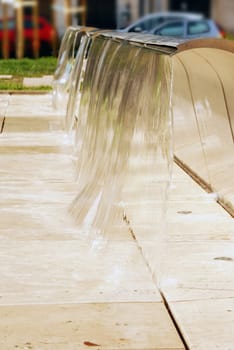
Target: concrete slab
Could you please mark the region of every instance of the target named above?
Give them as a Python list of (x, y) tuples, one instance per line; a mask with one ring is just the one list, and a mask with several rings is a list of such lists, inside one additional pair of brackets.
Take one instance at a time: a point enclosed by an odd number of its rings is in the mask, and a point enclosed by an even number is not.
[(54, 77), (50, 75), (47, 75), (40, 77), (24, 78), (23, 81), (23, 86), (28, 87), (34, 87), (47, 86), (51, 86), (52, 84), (53, 78)]
[[(232, 218), (216, 202), (216, 194), (208, 194), (179, 168), (175, 165), (168, 211), (167, 237), (159, 245), (155, 217), (160, 221), (161, 201), (154, 198), (162, 198), (160, 175), (152, 178), (150, 191), (137, 191), (147, 181), (142, 164), (137, 165), (137, 180), (129, 178), (123, 194), (127, 205), (126, 212), (131, 222), (111, 222), (106, 242), (92, 245), (93, 235), (87, 237), (85, 230), (77, 226), (69, 210), (70, 204), (76, 193), (74, 158), (71, 141), (63, 131), (60, 116), (53, 112), (48, 95), (38, 96), (11, 96), (6, 120), (7, 124), (0, 138), (0, 174), (1, 178), (0, 263), (0, 335), (0, 348), (39, 349), (84, 349), (95, 343), (104, 349), (146, 350), (153, 349), (180, 350), (184, 349), (156, 286), (152, 274), (156, 262), (165, 271), (162, 291), (191, 350), (201, 350), (220, 346), (221, 342), (215, 335), (212, 342), (201, 342), (206, 331), (221, 333), (221, 322), (213, 322), (213, 316), (221, 312), (225, 324), (232, 321), (219, 305), (212, 314), (210, 304), (216, 305), (217, 299), (234, 297), (233, 262), (234, 223)], [(224, 331), (223, 344), (228, 346), (234, 340)], [(192, 313), (188, 321), (190, 307), (200, 311)], [(211, 320), (207, 326), (203, 320), (210, 315)], [(160, 261), (163, 247), (166, 259)]]
[(64, 114), (59, 111), (52, 108), (52, 99), (51, 92), (47, 94), (39, 95), (25, 95), (27, 94), (22, 95), (12, 94), (10, 100), (10, 104), (7, 113), (6, 117), (19, 117), (17, 118), (26, 117), (31, 117), (35, 119), (37, 117), (43, 117), (47, 118), (53, 116), (64, 118)]
[(73, 151), (73, 147), (68, 137), (63, 132), (59, 132), (55, 132), (39, 133), (30, 132), (22, 133), (2, 133), (0, 140), (0, 150), (1, 154), (11, 155), (22, 153), (30, 155), (39, 154), (53, 154), (51, 153), (60, 154), (68, 154), (70, 157)]
[[(145, 263), (134, 242), (111, 242), (104, 248), (94, 248), (83, 232), (83, 242), (81, 238), (81, 233), (77, 232), (80, 239), (67, 241), (45, 240), (31, 240), (29, 235), (25, 240), (4, 239), (0, 241), (1, 252), (0, 265), (1, 284), (0, 289), (0, 305), (72, 303), (113, 302), (161, 302), (161, 297), (155, 286)], [(18, 231), (24, 230), (24, 222), (18, 221)], [(66, 233), (63, 221), (59, 220), (57, 224), (63, 226)], [(12, 216), (17, 221), (14, 212)]]
[[(50, 121), (59, 122), (52, 110), (47, 115), (47, 107), (38, 112), (39, 117), (35, 118), (30, 103), (30, 99), (13, 96), (6, 120), (6, 124), (0, 139), (0, 161), (1, 191), (0, 208), (1, 212), (0, 229), (0, 273), (1, 277), (0, 292), (0, 335), (0, 347), (5, 350), (14, 348), (25, 349), (65, 349), (85, 348), (99, 343), (103, 349), (155, 349), (184, 350), (183, 345), (169, 316), (139, 248), (129, 232), (125, 222), (113, 222), (109, 229), (108, 242), (97, 242), (95, 247), (91, 238), (77, 226), (69, 210), (70, 205), (76, 194), (74, 159), (72, 155), (72, 145), (58, 123), (58, 130), (50, 127)], [(34, 105), (44, 104), (46, 98), (40, 96)]]
[(129, 204), (126, 209), (126, 214), (136, 237), (140, 241), (157, 241), (157, 235), (159, 231), (160, 224), (163, 225), (163, 221), (167, 220), (167, 225), (165, 233), (165, 239), (168, 241), (192, 241), (203, 241), (208, 239), (227, 240), (234, 240), (234, 223), (232, 218), (214, 201), (206, 201), (199, 200), (195, 201), (189, 200), (191, 201), (170, 201), (168, 204), (167, 212), (163, 214), (163, 207), (161, 202), (157, 202), (145, 203), (139, 202), (138, 205), (134, 204)]
[[(0, 151), (2, 154), (0, 161), (0, 174), (2, 181), (22, 181), (31, 182), (35, 181), (54, 182), (74, 182), (75, 178), (75, 170), (72, 156), (65, 154), (59, 154), (60, 149), (52, 146), (36, 146), (27, 147), (27, 145), (17, 147), (17, 145), (10, 147), (0, 147)], [(60, 172), (62, 166), (64, 168), (63, 173)], [(12, 162), (12, 166), (8, 165)], [(17, 149), (15, 153), (15, 148)]]
[(1, 73), (0, 78), (1, 79), (7, 80), (12, 79), (12, 75), (2, 75)]
[[(190, 242), (172, 243), (167, 245), (166, 254), (171, 259), (164, 258), (162, 264), (164, 274), (162, 278), (162, 289), (166, 296), (167, 300), (177, 301), (190, 300), (213, 299), (228, 298), (234, 297), (234, 282), (233, 271), (234, 257), (233, 253), (234, 249), (234, 242), (226, 242), (218, 241)], [(150, 248), (144, 247), (148, 254)]]
[(0, 339), (0, 347), (5, 350), (10, 350), (14, 348), (23, 349), (63, 350), (86, 349), (92, 348), (96, 349), (115, 350), (119, 349), (130, 350), (183, 350), (184, 348), (163, 305), (159, 303), (103, 303), (101, 304), (95, 303), (93, 304), (51, 305), (11, 306), (0, 308), (0, 334), (4, 334)]
[(220, 350), (229, 349), (233, 349), (234, 339), (234, 299), (230, 298), (217, 300), (199, 300), (170, 303), (170, 306), (177, 323), (181, 325), (180, 327), (190, 350), (200, 350), (215, 349)]
[(52, 132), (60, 130), (63, 126), (63, 121), (54, 116), (50, 117), (45, 118), (47, 117), (40, 118), (40, 120), (30, 117), (23, 117), (19, 119), (18, 117), (7, 117), (5, 120), (4, 128), (4, 132), (47, 132), (49, 129)]
[[(233, 264), (234, 220), (216, 201), (216, 194), (208, 194), (197, 184), (186, 179), (187, 174), (181, 174), (177, 166), (174, 166), (175, 171), (167, 207), (167, 225), (163, 232), (160, 228), (163, 223), (162, 214), (163, 210), (162, 203), (153, 199), (160, 195), (159, 184), (155, 183), (150, 187), (152, 191), (148, 198), (141, 195), (137, 197), (138, 203), (136, 205), (136, 194), (133, 187), (124, 192), (129, 199), (127, 203), (126, 214), (130, 222), (130, 226), (147, 262), (153, 271), (161, 270), (161, 289), (167, 301), (177, 301), (201, 299), (233, 297), (234, 293), (232, 276)], [(180, 174), (176, 180), (176, 172)]]

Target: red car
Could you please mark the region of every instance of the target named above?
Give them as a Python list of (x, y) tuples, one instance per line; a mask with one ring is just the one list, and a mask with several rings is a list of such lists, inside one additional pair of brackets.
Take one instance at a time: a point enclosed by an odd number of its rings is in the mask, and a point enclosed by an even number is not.
[[(40, 48), (42, 52), (47, 51), (51, 53), (52, 48), (52, 44), (55, 38), (56, 33), (54, 29), (50, 23), (43, 17), (39, 17), (38, 20), (39, 42)], [(33, 21), (32, 16), (24, 16), (24, 29), (25, 49), (26, 53), (32, 51), (33, 33)], [(16, 22), (14, 18), (10, 18), (12, 19), (8, 19), (8, 31), (9, 45), (10, 53), (15, 53), (16, 29)], [(0, 20), (0, 41), (2, 45), (3, 38), (3, 22), (4, 21)]]

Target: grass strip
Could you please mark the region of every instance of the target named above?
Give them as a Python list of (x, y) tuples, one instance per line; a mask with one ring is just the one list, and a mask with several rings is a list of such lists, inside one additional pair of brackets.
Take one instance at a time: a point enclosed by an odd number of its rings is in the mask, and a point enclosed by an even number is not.
[(45, 75), (52, 75), (56, 68), (57, 62), (57, 58), (53, 57), (43, 57), (36, 59), (27, 58), (19, 59), (0, 59), (0, 75), (11, 75), (15, 77), (39, 77)]
[(42, 57), (37, 59), (26, 58), (20, 59), (0, 59), (0, 75), (11, 75), (13, 79), (0, 79), (0, 90), (4, 91), (11, 90), (21, 91), (24, 90), (28, 91), (32, 90), (42, 91), (51, 90), (51, 86), (37, 86), (27, 87), (23, 85), (23, 77), (40, 77), (46, 75), (53, 75), (56, 68), (57, 62), (57, 58), (53, 57)]

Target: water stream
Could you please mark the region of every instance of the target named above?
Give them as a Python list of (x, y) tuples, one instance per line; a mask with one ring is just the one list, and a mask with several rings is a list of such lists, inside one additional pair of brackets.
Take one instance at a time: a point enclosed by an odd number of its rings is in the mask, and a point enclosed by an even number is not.
[[(79, 226), (84, 228), (88, 234), (92, 232), (108, 240), (111, 234), (111, 227), (114, 223), (123, 221), (127, 206), (138, 203), (144, 212), (144, 205), (142, 201), (146, 200), (145, 196), (150, 190), (150, 186), (156, 181), (159, 185), (159, 196), (157, 200), (157, 210), (161, 212), (164, 208), (166, 192), (170, 176), (170, 168), (172, 160), (171, 121), (170, 111), (171, 67), (171, 60), (152, 49), (146, 49), (141, 45), (132, 45), (126, 40), (116, 40), (107, 35), (101, 35), (93, 38), (86, 64), (83, 81), (78, 120), (76, 124), (75, 151), (77, 158), (77, 186), (78, 194), (72, 205), (72, 211)], [(131, 194), (123, 190), (128, 180), (133, 183), (135, 178), (142, 177), (141, 182)], [(158, 219), (150, 224), (161, 228)], [(144, 169), (144, 175), (138, 173), (142, 165)]]
[(66, 106), (69, 94), (69, 88), (73, 79), (73, 67), (75, 62), (76, 52), (80, 45), (81, 39), (83, 35), (83, 31), (78, 27), (69, 27), (66, 31), (63, 37), (60, 48), (58, 58), (58, 62), (56, 70), (54, 75), (53, 86), (53, 90), (52, 94), (53, 98), (52, 102), (55, 109), (62, 109), (66, 112)]
[(71, 79), (68, 102), (67, 105), (65, 125), (67, 132), (70, 133), (73, 128), (77, 118), (79, 114), (79, 104), (81, 96), (81, 85), (83, 81), (83, 77), (86, 65), (86, 61), (85, 59), (91, 38), (87, 35), (84, 34), (80, 41), (80, 45), (77, 51), (76, 57), (73, 69), (73, 74), (71, 74), (77, 78)]
[[(184, 240), (188, 239), (189, 250), (200, 250), (204, 243), (190, 245), (190, 240), (206, 240), (210, 237), (208, 233), (199, 234), (197, 239), (189, 233), (194, 231), (193, 223), (200, 220), (205, 226), (203, 214), (197, 217), (192, 210), (186, 210), (189, 202), (181, 203), (187, 207), (172, 214), (175, 228), (170, 225), (170, 232), (166, 230), (167, 198), (171, 177), (174, 152), (176, 162), (192, 176), (196, 181), (200, 179), (233, 214), (233, 124), (233, 113), (232, 82), (230, 75), (234, 65), (233, 55), (234, 49), (227, 41), (203, 41), (179, 42), (151, 36), (89, 30), (83, 30), (70, 73), (69, 97), (66, 116), (66, 127), (68, 132), (73, 132), (74, 150), (77, 172), (77, 195), (71, 205), (70, 209), (77, 223), (77, 234), (90, 241), (91, 246), (103, 247), (103, 243), (118, 239), (117, 235), (127, 227), (129, 235), (135, 242), (157, 285), (163, 293), (170, 288), (198, 288), (205, 289), (208, 283), (212, 290), (217, 290), (211, 278), (207, 283), (207, 275), (202, 279), (200, 273), (191, 277), (189, 269), (184, 269), (184, 255), (191, 254), (183, 251)], [(191, 270), (196, 271), (198, 265), (208, 261), (191, 260)], [(217, 272), (208, 264), (211, 276)], [(179, 222), (182, 226), (182, 232), (175, 227)], [(178, 216), (187, 214), (184, 218), (180, 223)], [(171, 258), (163, 262), (163, 255)], [(201, 191), (200, 197), (208, 195)], [(218, 255), (224, 258), (225, 252)], [(172, 118), (174, 123), (172, 134)], [(225, 64), (219, 65), (222, 60)]]

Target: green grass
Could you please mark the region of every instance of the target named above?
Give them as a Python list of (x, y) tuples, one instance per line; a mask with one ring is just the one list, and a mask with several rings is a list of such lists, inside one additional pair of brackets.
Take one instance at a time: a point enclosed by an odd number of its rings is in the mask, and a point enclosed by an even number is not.
[(22, 80), (17, 79), (5, 80), (1, 79), (0, 82), (0, 90), (21, 90), (23, 87)]
[(39, 90), (41, 91), (46, 90), (50, 90), (51, 88), (50, 86), (28, 87), (23, 87), (23, 77), (39, 77), (45, 75), (53, 75), (56, 68), (57, 63), (57, 59), (54, 57), (40, 57), (42, 58), (34, 59), (27, 58), (19, 59), (0, 59), (0, 75), (12, 75), (12, 79), (0, 79), (0, 90)]
[(27, 58), (19, 59), (0, 59), (0, 74), (12, 75), (19, 77), (36, 77), (44, 75), (48, 75), (53, 74), (56, 68), (57, 60), (55, 57), (40, 57), (42, 58), (34, 59)]

